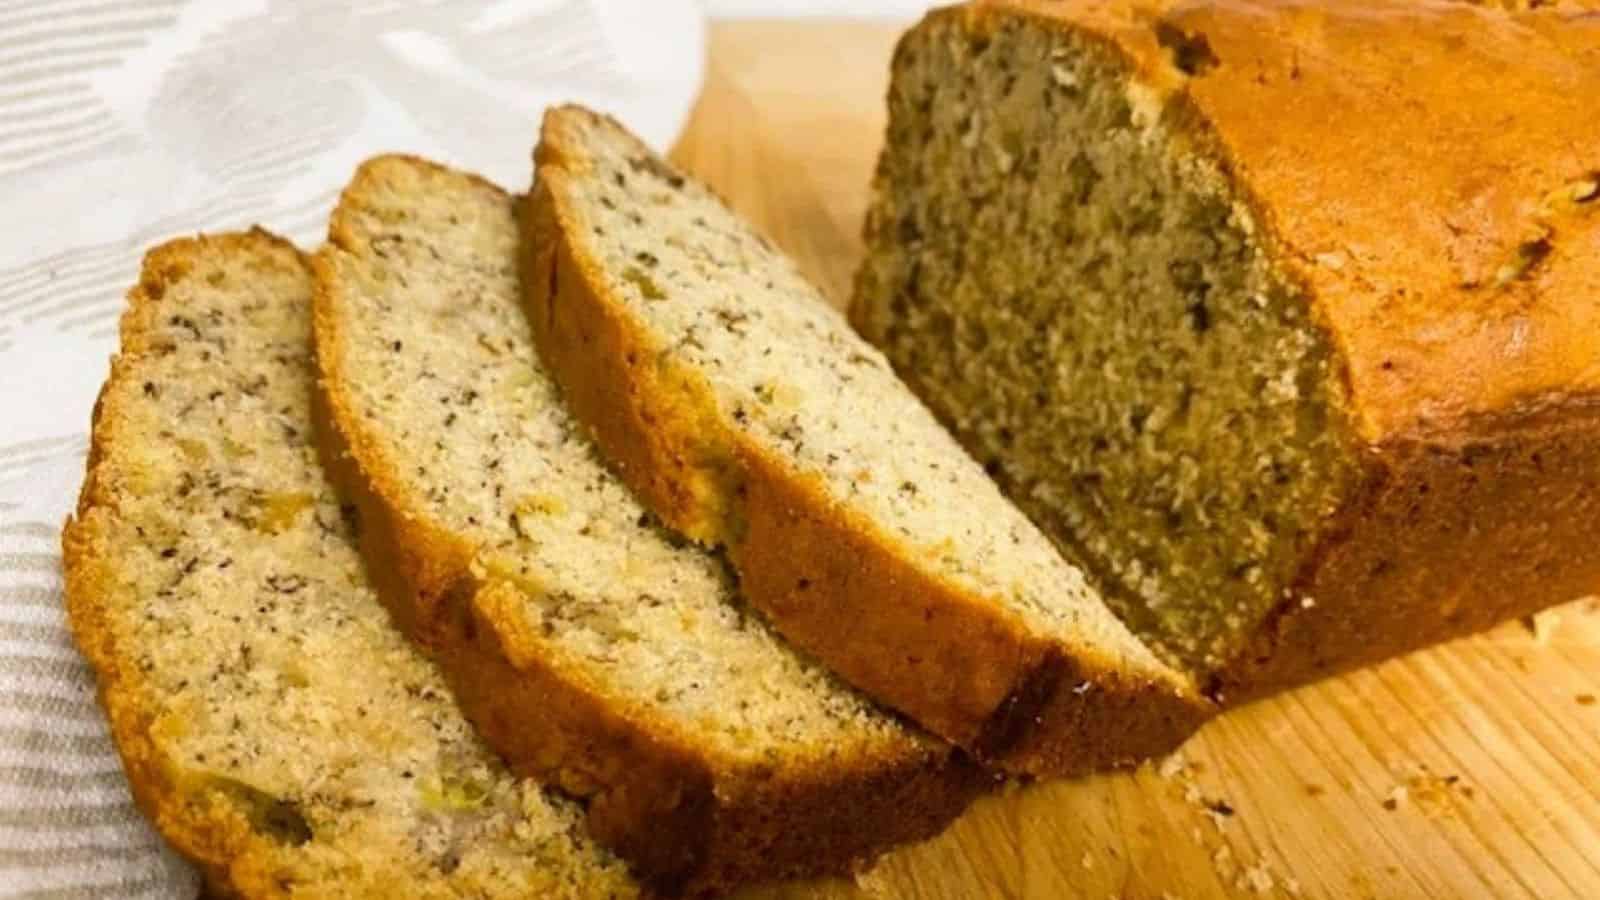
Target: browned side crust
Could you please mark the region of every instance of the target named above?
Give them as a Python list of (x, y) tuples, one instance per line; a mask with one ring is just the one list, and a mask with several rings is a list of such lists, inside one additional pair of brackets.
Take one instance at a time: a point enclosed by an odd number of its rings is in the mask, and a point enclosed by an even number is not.
[(852, 683), (996, 767), (1036, 775), (1069, 774), (1135, 762), (1177, 747), (1207, 716), (1209, 705), (1172, 687), (1128, 678), (1110, 660), (1073, 658), (1065, 648), (1031, 634), (1015, 617), (917, 569), (870, 522), (832, 502), (818, 485), (795, 477), (786, 465), (720, 419), (708, 388), (697, 374), (667, 364), (619, 301), (607, 295), (601, 265), (580, 255), (568, 237), (576, 224), (555, 193), (573, 162), (547, 127), (539, 152), (538, 182), (524, 212), (524, 284), (537, 344), (577, 417), (587, 425), (624, 479), (665, 522), (699, 539), (727, 544), (747, 599), (770, 616), (786, 637), (821, 659)]
[(1258, 633), (1252, 646), (1216, 676), (1215, 693), (1232, 704), (1367, 664), (1426, 645), (1481, 630), (1559, 602), (1600, 593), (1600, 553), (1594, 552), (1600, 528), (1600, 400), (1591, 399), (1520, 415), (1480, 420), (1460, 431), (1391, 443), (1368, 454), (1366, 485), (1320, 548), (1306, 560), (1292, 595)]
[[(385, 604), (413, 637), (431, 649), (468, 719), (515, 770), (588, 798), (588, 821), (594, 835), (632, 863), (663, 893), (715, 893), (749, 881), (845, 872), (897, 843), (927, 838), (942, 829), (987, 782), (975, 766), (950, 748), (927, 740), (914, 741), (899, 757), (836, 760), (834, 765), (770, 776), (730, 767), (679, 738), (670, 727), (644, 714), (629, 714), (580, 671), (568, 669), (533, 635), (524, 633), (507, 606), (522, 601), (518, 589), (473, 574), (473, 547), (426, 516), (424, 504), (407, 491), (399, 469), (364, 428), (346, 393), (327, 248), (316, 257), (315, 340), (319, 372), (318, 441), (334, 483), (359, 509), (361, 551)], [(330, 224), (329, 244), (354, 253), (358, 250), (337, 209)], [(362, 167), (345, 193), (362, 191), (367, 169)]]
[(284, 888), (270, 873), (267, 846), (237, 809), (217, 801), (202, 804), (187, 795), (169, 761), (161, 756), (150, 736), (150, 727), (160, 714), (145, 697), (141, 673), (129, 663), (136, 656), (119, 645), (106, 605), (117, 575), (108, 568), (105, 521), (118, 515), (115, 484), (107, 484), (99, 463), (118, 439), (124, 411), (108, 400), (111, 388), (132, 377), (132, 368), (153, 348), (151, 337), (166, 289), (186, 277), (196, 259), (205, 255), (257, 256), (263, 265), (282, 266), (284, 254), (303, 268), (305, 261), (290, 243), (258, 228), (250, 231), (177, 239), (150, 250), (144, 258), (138, 284), (129, 291), (120, 327), (120, 349), (94, 408), (86, 477), (75, 514), (66, 521), (62, 537), (67, 612), (74, 639), (96, 674), (98, 694), (137, 805), (175, 849), (199, 866), (212, 890), (225, 897), (287, 898)]

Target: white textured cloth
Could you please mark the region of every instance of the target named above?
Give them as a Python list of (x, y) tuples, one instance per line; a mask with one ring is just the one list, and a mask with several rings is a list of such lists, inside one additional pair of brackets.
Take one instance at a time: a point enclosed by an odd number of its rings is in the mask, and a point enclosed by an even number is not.
[(833, 17), (870, 18), (896, 20), (913, 20), (936, 6), (950, 5), (951, 0), (702, 0), (703, 7), (711, 18), (772, 18)]
[(363, 0), (359, 2), (179, 0), (85, 3), (80, 0), (0, 0), (0, 455), (0, 898), (190, 898), (197, 893), (194, 872), (172, 856), (133, 809), (85, 667), (69, 639), (61, 603), (59, 529), (81, 483), (89, 412), (115, 346), (117, 321), (145, 248), (175, 235), (263, 224), (311, 249), (323, 238), (326, 214), (359, 160), (383, 151), (413, 152), (483, 173), (511, 190), (526, 188), (539, 115), (549, 103), (571, 99), (614, 113), (658, 147), (668, 143), (681, 126), (702, 76), (705, 26), (692, 0)]
[(159, 840), (133, 805), (94, 692), (91, 674), (71, 642), (61, 602), (59, 525), (71, 506), (84, 469), (81, 440), (51, 461), (32, 466), (25, 478), (0, 485), (0, 896), (36, 898), (194, 898), (199, 883), (194, 873)]

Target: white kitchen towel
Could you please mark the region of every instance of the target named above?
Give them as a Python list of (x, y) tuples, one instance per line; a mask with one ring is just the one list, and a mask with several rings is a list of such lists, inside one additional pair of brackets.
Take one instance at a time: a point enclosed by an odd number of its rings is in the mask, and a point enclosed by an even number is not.
[(480, 172), (513, 190), (526, 188), (539, 115), (548, 104), (572, 99), (614, 113), (659, 148), (671, 142), (685, 119), (703, 73), (704, 23), (692, 0), (379, 0), (357, 2), (174, 0), (86, 3), (76, 0), (0, 1), (0, 899), (194, 897), (195, 876), (169, 853), (133, 810), (93, 695), (92, 683), (65, 630), (60, 594), (59, 528), (81, 481), (90, 409), (115, 347), (118, 317), (145, 248), (179, 234), (265, 225), (312, 249), (322, 238), (327, 212), (359, 160), (380, 152), (409, 151)]
[(135, 809), (95, 696), (91, 673), (71, 642), (61, 601), (59, 526), (72, 504), (83, 473), (83, 449), (77, 445), (48, 462), (33, 466), (25, 477), (0, 484), (0, 896), (34, 898), (194, 898), (198, 882), (194, 873), (168, 850)]

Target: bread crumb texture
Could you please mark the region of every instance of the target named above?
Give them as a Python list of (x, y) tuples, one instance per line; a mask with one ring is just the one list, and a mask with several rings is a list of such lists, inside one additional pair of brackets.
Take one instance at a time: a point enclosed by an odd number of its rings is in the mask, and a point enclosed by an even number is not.
[(539, 651), (568, 660), (617, 704), (742, 764), (782, 765), (807, 756), (846, 756), (870, 744), (890, 746), (908, 739), (905, 729), (780, 641), (741, 601), (721, 561), (665, 532), (606, 467), (563, 406), (554, 384), (538, 364), (522, 309), (516, 268), (517, 230), (513, 197), (449, 170), (391, 158), (365, 165), (339, 212), (345, 248), (328, 254), (337, 284), (332, 299), (339, 320), (342, 384), (383, 458), (394, 461), (422, 505), (418, 512), (478, 547), (474, 564), (484, 580), (520, 587), (516, 630), (536, 636)]
[[(1486, 626), (1589, 588), (1598, 570), (1584, 546), (1600, 502), (1593, 466), (1600, 379), (1597, 356), (1600, 182), (1577, 125), (1600, 114), (1591, 61), (1600, 57), (1600, 32), (1573, 3), (1516, 12), (1380, 0), (1291, 9), (1251, 3), (1065, 4), (996, 0), (936, 12), (903, 38), (894, 56), (886, 148), (879, 164), (851, 317), (1022, 507), (1085, 569), (1131, 628), (1221, 696), (1285, 686)], [(1395, 73), (1405, 90), (1376, 87)]]
[(1182, 663), (1202, 669), (1238, 653), (1250, 627), (1279, 602), (1278, 592), (1340, 499), (1343, 434), (1328, 390), (1329, 354), (1300, 297), (1266, 265), (1250, 214), (1207, 159), (1194, 155), (1158, 114), (1139, 115), (1137, 82), (1116, 56), (1091, 38), (1014, 17), (976, 28), (951, 15), (908, 36), (896, 54), (890, 131), (869, 231), (875, 251), (858, 277), (857, 318), (1036, 520), (1099, 573), (1118, 612)]
[[(941, 828), (983, 784), (977, 769), (951, 747), (885, 712), (786, 643), (742, 601), (722, 560), (664, 530), (607, 467), (574, 421), (536, 355), (520, 295), (516, 198), (474, 177), (409, 157), (382, 157), (363, 164), (335, 212), (330, 245), (319, 258), (318, 346), (333, 418), (364, 475), (396, 516), (469, 548), (459, 562), (412, 535), (397, 548), (451, 570), (446, 577), (469, 585), (472, 627), (444, 655), (470, 715), (515, 766), (592, 798), (593, 831), (662, 883), (697, 890), (745, 880), (840, 870), (897, 842), (925, 837)], [(484, 653), (503, 657), (503, 684), (473, 674)], [(663, 816), (676, 816), (673, 834), (661, 835)]]
[[(786, 478), (820, 487), (832, 512), (870, 525), (892, 552), (932, 579), (951, 585), (1025, 624), (1027, 629), (1104, 665), (1167, 679), (1153, 655), (1111, 614), (1078, 570), (1067, 563), (898, 379), (882, 353), (861, 339), (787, 258), (700, 183), (679, 173), (612, 121), (568, 107), (547, 117), (545, 142), (569, 147), (559, 204), (572, 227), (564, 236), (604, 282), (596, 288), (621, 304), (662, 367), (693, 372), (715, 399), (717, 423), (784, 466)], [(737, 522), (724, 537), (738, 542)]]
[(75, 634), (94, 666), (136, 796), (169, 841), (203, 865), (213, 886), (246, 897), (410, 897), (423, 898), (628, 897), (637, 893), (621, 865), (583, 836), (579, 809), (513, 777), (476, 739), (433, 668), (395, 632), (364, 578), (348, 515), (325, 482), (312, 440), (310, 276), (296, 249), (257, 231), (175, 241), (150, 252), (122, 324), (122, 347), (97, 409), (90, 471), (77, 515), (65, 530), (69, 605)]

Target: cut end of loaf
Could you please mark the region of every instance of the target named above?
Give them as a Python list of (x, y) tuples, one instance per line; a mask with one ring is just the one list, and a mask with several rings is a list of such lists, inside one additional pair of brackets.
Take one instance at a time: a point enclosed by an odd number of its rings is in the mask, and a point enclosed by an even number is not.
[[(1268, 263), (1261, 226), (1228, 179), (1204, 132), (1108, 42), (1055, 21), (992, 11), (935, 15), (904, 38), (895, 57), (889, 131), (867, 226), (868, 258), (858, 275), (852, 318), (1037, 523), (1090, 572), (1120, 616), (1174, 662), (1204, 677), (1242, 652), (1255, 629), (1292, 595), (1301, 562), (1354, 486), (1342, 383), (1327, 340), (1294, 283)], [(1203, 77), (1203, 58), (1174, 60), (1171, 78)], [(1174, 53), (1200, 53), (1167, 39)]]

